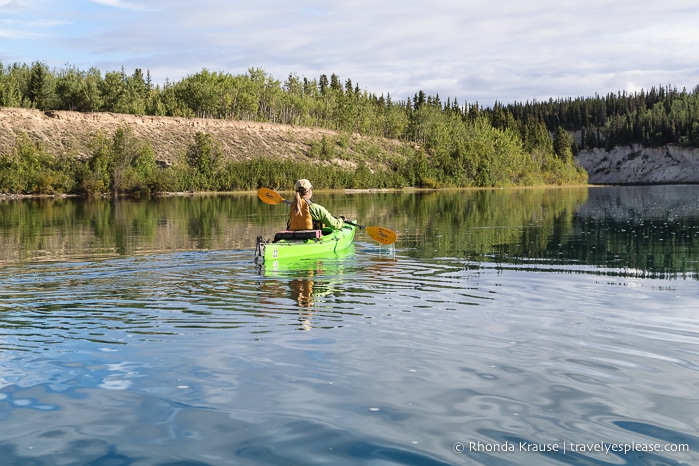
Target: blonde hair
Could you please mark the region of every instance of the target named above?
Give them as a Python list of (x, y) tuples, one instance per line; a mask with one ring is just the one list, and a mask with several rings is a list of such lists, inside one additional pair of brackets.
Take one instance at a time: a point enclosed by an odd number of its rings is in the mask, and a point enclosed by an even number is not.
[(307, 193), (307, 191), (305, 190), (297, 190), (294, 195), (294, 199), (292, 202), (292, 208), (297, 215), (301, 215), (301, 211), (303, 204), (303, 199)]
[(297, 215), (300, 215), (303, 204), (303, 200), (308, 192), (308, 191), (312, 189), (312, 185), (308, 179), (298, 179), (295, 184), (295, 191), (294, 200), (292, 203), (292, 207)]

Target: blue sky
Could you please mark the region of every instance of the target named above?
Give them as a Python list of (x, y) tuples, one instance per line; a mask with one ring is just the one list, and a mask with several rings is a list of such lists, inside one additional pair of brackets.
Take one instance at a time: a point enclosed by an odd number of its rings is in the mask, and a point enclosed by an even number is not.
[(175, 81), (204, 69), (243, 75), (250, 67), (261, 68), (281, 82), (291, 73), (311, 79), (335, 73), (344, 81), (349, 78), (363, 90), (403, 100), (422, 90), (445, 101), (447, 97), (489, 106), (497, 100), (506, 103), (548, 98), (587, 96), (623, 90), (631, 92), (664, 84), (692, 89), (699, 84), (699, 6), (695, 0), (640, 1), (636, 0), (427, 0), (323, 0), (0, 0), (0, 60), (3, 65), (40, 61), (58, 70), (72, 65), (84, 71), (96, 66), (102, 73), (124, 69), (130, 75), (135, 68), (148, 69), (156, 82)]

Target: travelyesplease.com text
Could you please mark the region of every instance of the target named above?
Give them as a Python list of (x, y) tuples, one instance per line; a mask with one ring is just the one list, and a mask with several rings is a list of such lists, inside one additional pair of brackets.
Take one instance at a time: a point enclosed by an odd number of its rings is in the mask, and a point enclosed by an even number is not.
[(523, 441), (519, 442), (488, 443), (479, 441), (472, 441), (467, 443), (457, 442), (452, 446), (455, 453), (469, 453), (473, 452), (484, 453), (511, 453), (516, 452), (561, 453), (565, 454), (569, 452), (584, 453), (623, 454), (634, 452), (647, 452), (651, 453), (666, 452), (689, 452), (689, 444), (663, 443), (639, 443), (635, 442), (625, 443), (610, 443), (604, 442), (584, 443), (570, 442), (536, 443)]

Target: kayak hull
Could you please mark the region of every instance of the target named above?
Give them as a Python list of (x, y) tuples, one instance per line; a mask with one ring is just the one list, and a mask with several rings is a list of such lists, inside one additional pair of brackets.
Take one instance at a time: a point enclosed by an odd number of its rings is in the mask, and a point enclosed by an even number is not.
[(344, 251), (352, 245), (357, 227), (346, 223), (341, 229), (337, 230), (327, 229), (323, 229), (320, 238), (300, 239), (281, 239), (277, 241), (273, 241), (265, 240), (260, 237), (257, 238), (256, 254), (255, 259), (258, 262), (268, 262), (311, 257)]

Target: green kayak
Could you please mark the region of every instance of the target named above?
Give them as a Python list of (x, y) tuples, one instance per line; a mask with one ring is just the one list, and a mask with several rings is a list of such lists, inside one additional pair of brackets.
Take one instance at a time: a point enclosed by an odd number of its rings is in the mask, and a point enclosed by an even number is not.
[(326, 228), (319, 230), (287, 231), (278, 232), (273, 240), (266, 240), (261, 237), (257, 238), (255, 261), (260, 262), (268, 262), (316, 256), (343, 251), (353, 244), (356, 229), (355, 225), (345, 223), (344, 227), (338, 230)]

